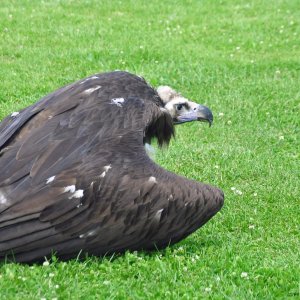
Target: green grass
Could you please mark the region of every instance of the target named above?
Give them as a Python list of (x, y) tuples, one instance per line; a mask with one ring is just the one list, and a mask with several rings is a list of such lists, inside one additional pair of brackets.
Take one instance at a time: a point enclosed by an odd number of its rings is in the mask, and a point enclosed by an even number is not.
[(93, 73), (118, 69), (125, 69), (143, 76), (154, 85), (167, 84), (179, 90), (186, 96), (211, 108), (215, 116), (214, 126), (210, 129), (202, 124), (187, 124), (177, 127), (177, 136), (168, 149), (157, 153), (157, 162), (166, 168), (182, 175), (221, 187), (226, 195), (225, 207), (208, 224), (180, 243), (163, 251), (148, 253), (128, 253), (120, 256), (64, 262), (55, 261), (48, 266), (0, 263), (0, 299), (256, 299), (300, 299), (300, 237), (299, 146), (300, 70), (300, 4), (298, 0), (256, 1), (160, 1), (67, 1), (0, 0), (0, 119), (13, 111), (19, 110), (59, 87)]

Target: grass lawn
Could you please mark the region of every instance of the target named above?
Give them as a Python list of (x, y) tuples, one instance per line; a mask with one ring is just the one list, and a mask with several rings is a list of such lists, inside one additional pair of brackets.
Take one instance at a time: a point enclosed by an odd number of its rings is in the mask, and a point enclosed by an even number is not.
[(0, 0), (0, 118), (33, 103), (41, 97), (61, 86), (94, 73), (118, 69), (123, 69), (142, 75), (153, 85), (168, 84), (179, 90), (186, 96), (211, 108), (216, 118), (212, 128), (200, 123), (187, 124), (177, 127), (177, 137), (165, 151), (157, 151), (156, 161), (166, 168), (184, 176), (215, 185), (223, 189), (226, 197), (224, 208), (205, 226), (180, 243), (165, 250), (149, 253), (129, 253), (103, 258), (89, 258), (83, 261), (60, 262), (55, 260), (48, 265), (25, 265), (0, 263), (0, 299), (248, 299), (300, 299), (300, 201), (299, 180), (300, 126), (300, 0), (252, 1), (217, 0), (145, 1), (96, 1), (90, 0), (80, 1)]

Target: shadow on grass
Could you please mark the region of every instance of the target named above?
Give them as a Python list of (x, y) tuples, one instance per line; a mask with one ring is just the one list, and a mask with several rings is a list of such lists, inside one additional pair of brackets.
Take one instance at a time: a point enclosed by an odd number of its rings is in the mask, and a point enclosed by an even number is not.
[(78, 254), (76, 258), (68, 259), (61, 258), (55, 253), (38, 261), (24, 263), (16, 262), (14, 258), (13, 254), (0, 262), (0, 268), (6, 265), (11, 264), (26, 265), (30, 266), (34, 265), (41, 266), (50, 264), (53, 266), (62, 263), (66, 263), (75, 264), (73, 263), (84, 264), (85, 266), (103, 263), (111, 263), (122, 260), (130, 262), (130, 261), (134, 262), (136, 257), (151, 261), (157, 258), (168, 258), (176, 256), (180, 251), (182, 255), (190, 256), (206, 249), (212, 247), (217, 249), (222, 247), (222, 242), (217, 236), (211, 235), (203, 236), (199, 239), (196, 233), (191, 236), (173, 245), (171, 245), (163, 249), (143, 250), (127, 250), (123, 252), (115, 253), (110, 253), (100, 256), (90, 255), (81, 251)]

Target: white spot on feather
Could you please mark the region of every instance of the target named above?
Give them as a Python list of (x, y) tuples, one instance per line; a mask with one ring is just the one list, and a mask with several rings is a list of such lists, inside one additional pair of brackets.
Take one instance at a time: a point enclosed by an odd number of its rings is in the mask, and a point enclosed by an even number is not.
[(46, 182), (46, 184), (48, 184), (54, 181), (55, 177), (56, 176), (51, 176), (53, 177), (49, 177)]
[(97, 79), (99, 78), (97, 76), (93, 76), (91, 77), (90, 77), (84, 80), (79, 84), (81, 84), (85, 83), (87, 81)]
[(106, 172), (113, 167), (110, 166), (112, 165), (108, 165), (103, 167)]
[(154, 217), (155, 222), (156, 221), (160, 221), (161, 217), (161, 215), (164, 209), (161, 209), (157, 211)]
[(88, 232), (88, 236), (90, 236), (95, 235), (97, 231), (95, 230), (90, 231)]
[(7, 199), (2, 192), (1, 194), (0, 192), (0, 204), (6, 204), (7, 203)]
[(64, 192), (69, 192), (74, 193), (76, 189), (75, 185), (72, 185), (68, 186), (64, 188)]
[(154, 176), (150, 176), (152, 177), (149, 177), (148, 181), (151, 182), (157, 183), (157, 181), (155, 177)]
[(167, 200), (173, 200), (174, 198), (172, 194), (170, 194)]
[(76, 191), (75, 191), (71, 197), (68, 198), (70, 199), (75, 198), (79, 198), (83, 197), (84, 193), (84, 190), (80, 189)]
[(13, 112), (11, 115), (11, 117), (15, 117), (19, 115), (21, 113), (17, 112)]
[(98, 85), (92, 88), (87, 89), (82, 93), (86, 94), (90, 94), (95, 91), (101, 88), (101, 87), (102, 86)]
[(95, 229), (96, 230), (92, 230), (80, 235), (79, 234), (79, 238), (85, 238), (91, 236), (93, 236), (97, 234), (97, 230)]
[(104, 171), (100, 176), (100, 178), (104, 178), (106, 176), (106, 172)]
[(125, 99), (123, 98), (114, 98), (111, 100), (111, 104), (114, 104), (118, 106), (118, 107), (122, 107), (122, 103), (124, 103)]

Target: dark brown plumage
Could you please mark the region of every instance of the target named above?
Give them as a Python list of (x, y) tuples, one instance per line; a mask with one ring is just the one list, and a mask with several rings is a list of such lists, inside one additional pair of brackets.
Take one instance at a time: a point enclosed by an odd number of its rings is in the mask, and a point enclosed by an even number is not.
[(219, 189), (178, 176), (161, 168), (152, 161), (145, 152), (144, 144), (156, 136), (159, 144), (168, 143), (174, 132), (172, 117), (164, 107), (164, 103), (155, 91), (143, 79), (125, 72), (111, 72), (93, 76), (66, 86), (43, 98), (35, 104), (3, 120), (0, 126), (0, 259), (7, 257), (23, 262), (39, 261), (53, 253), (63, 259), (75, 258), (80, 251), (96, 255), (131, 250), (161, 248), (179, 241), (207, 222), (223, 205), (223, 194)]

